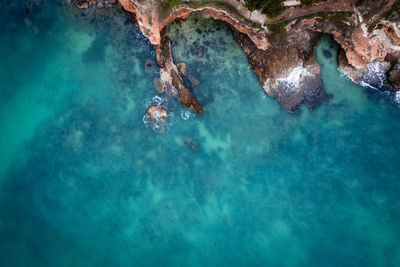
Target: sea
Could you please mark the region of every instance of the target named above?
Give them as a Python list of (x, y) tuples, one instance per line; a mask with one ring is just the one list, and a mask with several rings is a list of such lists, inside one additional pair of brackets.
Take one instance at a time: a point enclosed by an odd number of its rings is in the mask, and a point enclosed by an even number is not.
[[(186, 62), (188, 73), (198, 80), (198, 85), (192, 87), (187, 77), (183, 78), (205, 109), (201, 116), (181, 106), (178, 101), (156, 91), (153, 80), (160, 75), (157, 65), (150, 66), (146, 62), (155, 62), (155, 49), (120, 8), (78, 10), (73, 4), (62, 0), (0, 0), (0, 266), (310, 266), (400, 266), (400, 109), (395, 97), (370, 87), (354, 84), (338, 70), (337, 57), (339, 47), (329, 35), (322, 36), (315, 53), (320, 66), (324, 89), (334, 97), (313, 110), (303, 107), (298, 114), (290, 114), (264, 92), (257, 77), (249, 66), (246, 54), (235, 41), (230, 27), (222, 22), (193, 15), (184, 21), (176, 21), (169, 26), (175, 62)], [(167, 108), (169, 115), (168, 123), (161, 132), (145, 120), (147, 108), (155, 104)], [(193, 52), (202, 47), (202, 58)]]

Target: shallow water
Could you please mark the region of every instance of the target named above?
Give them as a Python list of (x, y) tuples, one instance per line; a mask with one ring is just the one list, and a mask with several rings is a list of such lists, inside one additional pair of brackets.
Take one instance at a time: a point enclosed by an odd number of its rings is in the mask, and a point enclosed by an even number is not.
[[(157, 69), (145, 70), (145, 59), (155, 60), (154, 50), (122, 12), (111, 10), (112, 20), (101, 14), (81, 16), (68, 5), (46, 1), (28, 16), (32, 23), (26, 23), (22, 1), (5, 6), (2, 1), (1, 16), (0, 112), (1, 176), (0, 207), (0, 266), (126, 266), (131, 265), (250, 266), (267, 265), (294, 266), (400, 266), (399, 147), (400, 109), (381, 95), (372, 93), (350, 83), (337, 71), (337, 45), (325, 35), (316, 50), (326, 91), (335, 95), (332, 100), (313, 111), (305, 109), (298, 115), (290, 115), (264, 93), (246, 58), (226, 25), (192, 16), (187, 21), (171, 25), (174, 60), (188, 62), (188, 72), (201, 82), (193, 90), (205, 109), (201, 117), (182, 107), (174, 100), (162, 99), (173, 116), (164, 134), (154, 131), (142, 121), (148, 104), (159, 101), (153, 82)], [(197, 153), (183, 144), (188, 137), (198, 145)], [(190, 51), (204, 45), (204, 57), (199, 58)], [(324, 57), (323, 50), (329, 51), (333, 57)]]

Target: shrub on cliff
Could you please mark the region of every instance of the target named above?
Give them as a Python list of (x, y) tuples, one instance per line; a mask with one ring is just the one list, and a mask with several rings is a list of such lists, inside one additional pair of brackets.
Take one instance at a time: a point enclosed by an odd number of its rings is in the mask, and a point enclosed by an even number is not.
[(247, 8), (252, 11), (255, 10), (260, 10), (269, 17), (273, 18), (278, 16), (281, 15), (284, 10), (285, 9), (283, 4), (284, 0), (245, 0)]
[(308, 6), (309, 6), (315, 3), (321, 2), (321, 0), (300, 0), (301, 4)]

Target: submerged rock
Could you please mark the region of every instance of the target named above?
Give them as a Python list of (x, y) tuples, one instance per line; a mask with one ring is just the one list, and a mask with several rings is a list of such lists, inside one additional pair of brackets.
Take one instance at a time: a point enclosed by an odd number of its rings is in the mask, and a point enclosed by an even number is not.
[(198, 145), (192, 138), (186, 137), (184, 139), (184, 145), (190, 149), (197, 152), (199, 150), (199, 146)]
[(205, 48), (204, 46), (198, 46), (200, 47), (196, 47), (192, 49), (192, 55), (196, 56), (196, 57), (200, 58), (204, 56)]
[(154, 61), (150, 59), (146, 59), (145, 64), (145, 68), (146, 72), (150, 72), (154, 71), (155, 65)]
[(326, 58), (330, 59), (328, 58), (332, 58), (332, 53), (331, 52), (327, 50), (323, 50), (323, 54)]
[(199, 85), (200, 83), (200, 82), (197, 78), (190, 74), (189, 73), (188, 78), (193, 88), (194, 87), (195, 87)]

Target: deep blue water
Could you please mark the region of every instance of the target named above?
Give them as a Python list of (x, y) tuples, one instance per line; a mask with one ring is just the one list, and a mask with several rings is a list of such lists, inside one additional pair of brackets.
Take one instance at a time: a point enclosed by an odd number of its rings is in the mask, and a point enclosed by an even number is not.
[[(226, 24), (192, 16), (187, 21), (171, 25), (174, 60), (187, 62), (189, 72), (201, 82), (193, 90), (205, 109), (201, 117), (158, 94), (152, 83), (158, 69), (146, 70), (144, 66), (147, 59), (155, 61), (154, 49), (119, 9), (82, 13), (63, 2), (42, 0), (29, 14), (24, 1), (2, 1), (0, 11), (0, 242), (0, 266), (303, 266), (400, 266), (400, 260), (400, 137), (400, 108), (386, 98), (350, 83), (337, 71), (337, 46), (327, 35), (321, 40), (317, 52), (325, 89), (335, 97), (312, 112), (304, 108), (300, 114), (289, 114), (264, 93), (255, 75), (248, 66), (246, 55), (235, 42)], [(143, 120), (148, 105), (162, 101), (172, 115), (165, 133), (154, 132)], [(188, 137), (198, 144), (199, 151), (191, 150), (183, 143)], [(204, 45), (205, 56), (201, 58), (192, 55), (191, 50)], [(323, 49), (333, 54), (330, 58), (324, 56)]]

